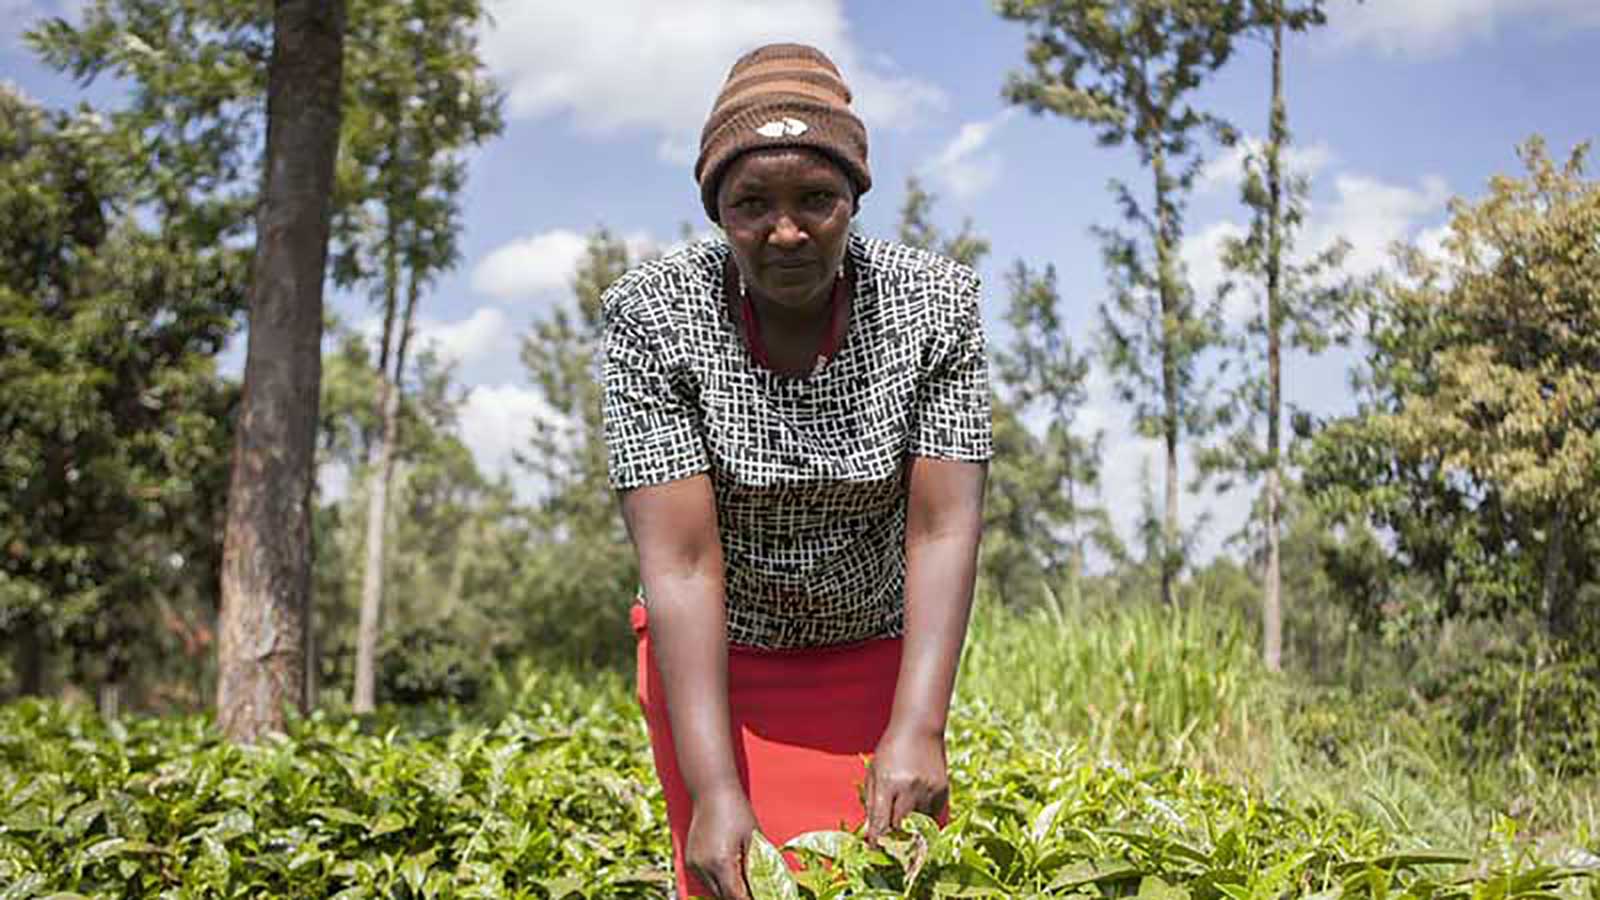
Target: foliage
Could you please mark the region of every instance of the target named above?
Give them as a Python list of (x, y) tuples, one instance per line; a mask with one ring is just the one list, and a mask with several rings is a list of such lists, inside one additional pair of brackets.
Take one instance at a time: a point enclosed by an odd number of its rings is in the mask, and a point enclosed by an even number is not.
[[(1026, 531), (1046, 531), (1050, 537), (1029, 542), (1042, 551), (1032, 562), (1046, 571), (1067, 571), (1073, 579), (1083, 573), (1088, 543), (1115, 557), (1121, 549), (1106, 511), (1094, 502), (1099, 489), (1103, 431), (1085, 437), (1073, 431), (1079, 411), (1087, 400), (1088, 357), (1076, 350), (1066, 332), (1054, 266), (1037, 274), (1019, 259), (1008, 274), (1009, 298), (1005, 319), (1011, 330), (1011, 342), (993, 354), (999, 383), (1011, 393), (1010, 412), (1019, 417), (1034, 417), (1045, 421), (1035, 454), (1021, 456), (1015, 461), (1028, 468), (1035, 508), (1021, 518)], [(1001, 439), (997, 451), (1010, 448)]]
[[(1020, 606), (1032, 605), (1051, 584), (1072, 578), (1081, 568), (1082, 548), (1089, 538), (1116, 553), (1114, 534), (1091, 498), (1097, 486), (1099, 436), (1087, 440), (1071, 432), (1071, 421), (1082, 401), (1088, 362), (1073, 351), (1060, 316), (1053, 269), (1040, 278), (1019, 261), (1011, 274), (1007, 318), (1012, 328), (1010, 344), (992, 353), (995, 374), (992, 399), (995, 452), (990, 463), (985, 501), (984, 540), (979, 559), (979, 581), (993, 595)], [(975, 267), (989, 251), (989, 245), (966, 219), (956, 234), (947, 237), (932, 219), (936, 199), (914, 177), (908, 179), (897, 231), (899, 240)], [(1050, 418), (1042, 438), (1025, 419), (1029, 413)]]
[(236, 393), (217, 376), (213, 358), (233, 332), (242, 302), (242, 255), (218, 242), (218, 232), (192, 220), (164, 226), (145, 219), (143, 165), (131, 165), (138, 144), (91, 112), (46, 113), (5, 87), (0, 89), (0, 312), (0, 496), (0, 632), (22, 647), (24, 684), (37, 691), (43, 643), (72, 649), (55, 667), (88, 684), (121, 685), (142, 662), (179, 650), (180, 634), (215, 604), (220, 516), (226, 481), (227, 433)]
[(391, 629), (380, 649), (379, 689), (381, 696), (394, 703), (412, 705), (440, 702), (473, 703), (478, 699), (490, 674), (493, 660), (461, 640), (461, 629), (448, 621), (434, 625), (419, 625), (404, 629)]
[[(443, 709), (403, 718), (340, 721), (321, 716), (294, 723), (289, 735), (248, 749), (226, 745), (204, 719), (124, 719), (108, 724), (80, 709), (30, 702), (0, 708), (0, 881), (19, 899), (67, 891), (132, 896), (228, 896), (628, 898), (662, 896), (669, 882), (667, 826), (638, 709), (619, 678), (545, 674), (496, 685), (513, 706), (493, 725), (475, 724)], [(1190, 768), (1112, 757), (1060, 742), (1058, 733), (999, 713), (969, 686), (952, 722), (953, 821), (942, 833), (919, 817), (875, 850), (850, 833), (816, 833), (791, 842), (789, 850), (814, 865), (790, 877), (758, 852), (751, 857), (757, 897), (1114, 896), (1232, 897), (1593, 897), (1596, 870), (1578, 853), (1566, 867), (1529, 853), (1509, 826), (1481, 853), (1459, 853), (1398, 833), (1348, 809), (1289, 796), (1273, 799)]]
[(933, 251), (970, 267), (977, 267), (991, 249), (988, 241), (975, 231), (970, 218), (963, 221), (960, 231), (947, 237), (932, 220), (936, 198), (923, 187), (919, 179), (913, 176), (907, 179), (905, 199), (902, 204), (897, 229), (898, 240), (907, 245)]
[(598, 355), (601, 344), (601, 299), (606, 289), (638, 261), (623, 240), (602, 229), (592, 235), (573, 282), (573, 303), (561, 305), (535, 323), (523, 342), (521, 360), (545, 413), (537, 419), (531, 445), (516, 452), (518, 464), (540, 481), (541, 493), (529, 515), (534, 531), (525, 576), (517, 587), (532, 647), (569, 658), (618, 661), (626, 658), (628, 629), (626, 618), (629, 601), (638, 588), (637, 560), (625, 533), (609, 481), (601, 412)]
[(1219, 304), (1195, 297), (1180, 260), (1185, 204), (1201, 166), (1200, 141), (1208, 131), (1228, 142), (1233, 133), (1223, 122), (1191, 105), (1193, 94), (1231, 55), (1235, 40), (1248, 24), (1246, 3), (1233, 0), (995, 0), (1000, 16), (1029, 25), (1026, 71), (1011, 73), (1002, 92), (1007, 100), (1035, 112), (1061, 115), (1092, 127), (1101, 146), (1132, 145), (1151, 179), (1149, 195), (1142, 196), (1126, 183), (1114, 180), (1111, 187), (1130, 231), (1098, 226), (1112, 299), (1101, 308), (1103, 355), (1117, 382), (1120, 398), (1133, 405), (1134, 422), (1144, 435), (1163, 439), (1166, 450), (1165, 494), (1160, 549), (1162, 598), (1172, 603), (1174, 583), (1184, 561), (1178, 509), (1179, 477), (1178, 447), (1184, 435), (1202, 435), (1210, 426), (1199, 363), (1202, 353), (1219, 339)]
[(1357, 413), (1326, 423), (1309, 449), (1308, 478), (1323, 505), (1350, 519), (1369, 519), (1394, 534), (1398, 558), (1437, 583), (1444, 599), (1434, 616), (1503, 616), (1519, 610), (1538, 609), (1553, 636), (1570, 639), (1581, 636), (1579, 592), (1600, 578), (1588, 546), (1600, 517), (1600, 280), (1600, 184), (1582, 177), (1587, 147), (1576, 148), (1564, 165), (1556, 165), (1536, 138), (1522, 148), (1526, 178), (1496, 177), (1483, 201), (1454, 203), (1450, 234), (1438, 258), (1411, 247), (1398, 252), (1401, 274), (1382, 283), (1367, 311), (1369, 346)]
[(8, 897), (46, 896), (59, 891), (118, 896), (513, 897), (658, 897), (665, 882), (666, 824), (654, 784), (642, 722), (615, 678), (572, 705), (547, 702), (576, 693), (555, 680), (522, 683), (523, 708), (492, 727), (421, 723), (364, 733), (357, 723), (315, 718), (293, 724), (290, 736), (247, 749), (226, 744), (204, 719), (135, 719), (106, 724), (83, 712), (46, 704), (16, 704), (0, 712), (0, 879)]
[[(486, 478), (460, 437), (458, 415), (465, 395), (452, 370), (429, 351), (419, 356), (406, 385), (395, 452), (397, 474), (392, 501), (395, 511), (385, 556), (391, 577), (386, 593), (385, 617), (393, 648), (404, 646), (406, 636), (427, 633), (438, 654), (469, 659), (480, 667), (524, 649), (528, 626), (515, 601), (515, 589), (526, 564), (530, 531), (508, 483)], [(335, 326), (339, 348), (324, 359), (321, 449), (324, 472), (345, 474), (345, 487), (319, 505), (316, 587), (320, 673), (327, 688), (347, 693), (353, 674), (355, 615), (361, 588), (359, 563), (364, 554), (366, 500), (374, 478), (362, 463), (382, 424), (370, 401), (379, 376), (370, 362), (371, 344)], [(408, 661), (380, 658), (379, 695), (394, 700), (397, 679), (411, 679)]]
[(1477, 760), (1521, 759), (1558, 778), (1600, 774), (1600, 658), (1592, 652), (1557, 653), (1528, 623), (1513, 623), (1476, 640), (1463, 641), (1463, 649), (1441, 650), (1418, 684), (1419, 693), (1445, 710), (1456, 726), (1462, 755)]

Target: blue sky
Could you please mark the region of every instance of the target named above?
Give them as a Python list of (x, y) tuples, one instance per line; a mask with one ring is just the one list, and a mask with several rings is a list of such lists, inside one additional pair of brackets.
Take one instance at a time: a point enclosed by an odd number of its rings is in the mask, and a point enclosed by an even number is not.
[[(938, 218), (951, 228), (968, 215), (995, 248), (984, 268), (991, 343), (1003, 343), (1004, 269), (1017, 259), (1056, 266), (1074, 341), (1088, 347), (1105, 280), (1090, 226), (1116, 220), (1107, 179), (1141, 179), (1130, 150), (1097, 148), (1088, 128), (1007, 109), (998, 94), (1006, 72), (1020, 64), (1025, 33), (975, 0), (490, 0), (496, 22), (483, 33), (485, 59), (510, 98), (504, 137), (473, 154), (465, 206), (464, 261), (424, 302), (424, 336), (459, 362), (461, 379), (473, 388), (461, 420), (465, 436), (486, 468), (502, 467), (539, 412), (516, 356), (530, 321), (569, 299), (566, 286), (585, 234), (602, 225), (643, 246), (673, 241), (683, 224), (706, 227), (690, 172), (699, 126), (733, 58), (758, 42), (786, 39), (815, 43), (833, 56), (856, 91), (858, 109), (869, 127), (875, 188), (865, 197), (857, 226), (866, 234), (890, 235), (908, 174), (920, 174), (939, 197)], [(1492, 174), (1517, 171), (1515, 144), (1537, 131), (1560, 153), (1600, 132), (1600, 0), (1330, 0), (1330, 26), (1289, 46), (1286, 81), (1299, 165), (1315, 178), (1307, 247), (1342, 236), (1354, 244), (1351, 266), (1363, 272), (1382, 266), (1391, 240), (1437, 241), (1450, 197), (1477, 195)], [(1082, 425), (1107, 432), (1105, 500), (1125, 528), (1137, 509), (1139, 471), (1156, 447), (1131, 435), (1103, 372), (1097, 371)], [(1236, 201), (1237, 161), (1219, 155), (1193, 201), (1185, 259), (1202, 289), (1220, 277), (1215, 248), (1245, 218)], [(37, 65), (17, 39), (22, 24), (41, 14), (73, 13), (77, 0), (0, 0), (0, 77), (47, 103), (73, 102), (80, 94), (70, 81)], [(1206, 90), (1201, 103), (1252, 134), (1264, 130), (1267, 64), (1264, 48), (1250, 45)], [(1290, 400), (1323, 412), (1349, 407), (1345, 357), (1292, 361), (1287, 376)], [(1215, 516), (1201, 547), (1215, 549), (1249, 504), (1243, 493), (1186, 500), (1186, 520), (1205, 510)], [(357, 297), (334, 300), (349, 322), (371, 318)], [(93, 98), (107, 102), (115, 91), (102, 85)]]

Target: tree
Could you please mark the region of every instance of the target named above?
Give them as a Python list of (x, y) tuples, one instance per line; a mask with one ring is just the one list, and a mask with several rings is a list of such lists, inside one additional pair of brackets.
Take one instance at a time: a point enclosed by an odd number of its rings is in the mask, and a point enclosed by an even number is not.
[[(248, 245), (261, 181), (257, 170), (264, 126), (265, 74), (271, 36), (270, 5), (243, 0), (170, 3), (159, 0), (98, 0), (87, 6), (78, 25), (59, 18), (45, 22), (29, 36), (46, 61), (85, 80), (108, 72), (130, 83), (130, 102), (110, 115), (118, 127), (141, 142), (138, 153), (149, 160), (151, 215), (172, 231), (174, 221), (212, 229), (215, 244)], [(478, 0), (410, 0), (401, 4), (356, 0), (346, 52), (345, 107), (350, 112), (336, 185), (333, 271), (341, 286), (395, 284), (393, 291), (376, 291), (394, 311), (411, 292), (401, 279), (411, 261), (450, 258), (457, 224), (452, 202), (465, 170), (450, 152), (449, 135), (481, 130), (486, 110), (498, 118), (486, 84), (472, 63), (474, 31), (442, 24), (477, 20)], [(379, 196), (393, 199), (416, 228), (385, 228)], [(391, 310), (386, 344), (396, 344), (406, 330), (393, 326), (402, 316)], [(417, 114), (420, 100), (429, 99), (426, 122)], [(435, 271), (448, 264), (430, 261), (423, 271)], [(403, 130), (411, 140), (394, 139)]]
[(403, 4), (378, 4), (366, 10), (361, 39), (386, 51), (357, 58), (346, 93), (350, 110), (343, 143), (348, 155), (340, 178), (344, 196), (338, 215), (345, 240), (335, 270), (342, 283), (369, 282), (384, 311), (376, 363), (378, 376), (372, 402), (383, 425), (367, 459), (368, 507), (353, 706), (356, 712), (372, 712), (376, 699), (377, 660), (384, 592), (385, 542), (406, 362), (420, 298), (428, 283), (458, 262), (459, 196), (466, 177), (462, 149), (480, 144), (501, 130), (500, 97), (481, 70), (476, 47), (476, 28), (484, 14), (477, 0), (416, 0)]
[(268, 124), (261, 208), (250, 286), (250, 320), (242, 406), (236, 432), (224, 545), (217, 704), (219, 723), (231, 739), (248, 742), (282, 726), (286, 703), (305, 709), (304, 650), (312, 571), (312, 513), (322, 325), (322, 294), (331, 224), (332, 190), (339, 139), (345, 10), (342, 0), (278, 0), (275, 9), (272, 58), (268, 78)]
[(0, 86), (0, 434), (0, 637), (14, 647), (21, 691), (41, 694), (55, 671), (97, 689), (105, 713), (114, 715), (126, 693), (150, 702), (169, 696), (180, 687), (154, 673), (167, 655), (194, 663), (193, 647), (175, 646), (178, 631), (208, 619), (215, 606), (220, 501), (226, 478), (227, 427), (236, 393), (217, 374), (212, 358), (230, 334), (243, 300), (233, 281), (242, 258), (193, 219), (160, 221), (144, 201), (149, 184), (128, 132), (92, 112), (50, 113), (8, 87)]
[(1062, 115), (1092, 126), (1103, 147), (1132, 143), (1150, 175), (1150, 193), (1143, 199), (1127, 184), (1114, 180), (1112, 188), (1132, 233), (1099, 227), (1113, 298), (1102, 309), (1103, 351), (1125, 401), (1133, 403), (1140, 432), (1163, 440), (1167, 454), (1161, 552), (1161, 597), (1170, 605), (1183, 558), (1179, 521), (1179, 446), (1183, 435), (1203, 433), (1207, 427), (1197, 370), (1201, 353), (1216, 341), (1217, 311), (1199, 302), (1187, 282), (1179, 256), (1186, 198), (1201, 165), (1198, 141), (1207, 130), (1228, 141), (1231, 133), (1218, 118), (1194, 109), (1189, 99), (1207, 74), (1225, 64), (1247, 19), (1245, 0), (995, 0), (1000, 16), (1030, 25), (1027, 48), (1028, 71), (1008, 76), (1003, 97), (1034, 112)]
[[(1007, 319), (1013, 330), (1011, 347), (994, 352), (997, 372), (993, 419), (995, 448), (985, 496), (985, 539), (979, 564), (983, 579), (1007, 605), (1025, 605), (1064, 568), (1074, 577), (1081, 565), (1082, 523), (1095, 520), (1096, 513), (1083, 502), (1082, 492), (1093, 488), (1098, 468), (1098, 438), (1087, 442), (1071, 433), (1071, 423), (1081, 402), (1087, 363), (1072, 350), (1059, 317), (1053, 270), (1038, 278), (1020, 260), (1011, 274)], [(908, 178), (898, 228), (900, 241), (930, 250), (975, 267), (989, 251), (989, 245), (966, 219), (957, 233), (948, 237), (931, 221), (935, 199), (915, 177)], [(1043, 439), (1028, 426), (1023, 415), (1037, 407), (1052, 418)]]
[(1283, 83), (1284, 31), (1302, 31), (1325, 22), (1321, 0), (1290, 7), (1281, 0), (1256, 0), (1251, 11), (1253, 28), (1266, 35), (1272, 49), (1267, 140), (1245, 153), (1241, 200), (1253, 213), (1247, 236), (1224, 243), (1224, 264), (1229, 271), (1261, 286), (1262, 309), (1247, 322), (1239, 342), (1243, 371), (1223, 422), (1238, 425), (1225, 445), (1200, 453), (1201, 471), (1231, 470), (1251, 481), (1262, 480), (1265, 553), (1262, 584), (1263, 661), (1270, 671), (1280, 671), (1283, 639), (1281, 548), (1284, 471), (1282, 346), (1286, 336), (1291, 347), (1318, 354), (1348, 330), (1341, 318), (1349, 309), (1349, 287), (1330, 277), (1349, 250), (1342, 239), (1308, 260), (1293, 259), (1297, 233), (1304, 221), (1310, 179), (1286, 170), (1285, 156), (1291, 141)]
[(1519, 609), (1537, 612), (1550, 636), (1568, 641), (1581, 635), (1579, 589), (1600, 579), (1592, 554), (1573, 551), (1593, 541), (1600, 512), (1600, 261), (1600, 183), (1584, 178), (1588, 147), (1580, 144), (1562, 165), (1550, 159), (1543, 141), (1535, 137), (1519, 148), (1527, 176), (1492, 178), (1487, 197), (1475, 203), (1456, 200), (1442, 254), (1434, 257), (1414, 247), (1396, 251), (1400, 275), (1382, 281), (1367, 311), (1369, 352), (1358, 413), (1325, 424), (1308, 451), (1308, 478), (1324, 505), (1347, 516), (1369, 517), (1392, 532), (1397, 552), (1437, 580), (1447, 599), (1438, 615), (1502, 616)]
[(1054, 266), (1037, 275), (1019, 259), (1009, 274), (1010, 298), (1005, 319), (1011, 328), (1011, 343), (997, 352), (995, 360), (1000, 383), (1009, 390), (1011, 410), (1023, 417), (1036, 410), (1048, 420), (1039, 446), (1042, 455), (1034, 460), (1042, 490), (1035, 526), (1064, 532), (1067, 560), (1046, 552), (1044, 562), (1047, 569), (1066, 568), (1070, 579), (1076, 580), (1084, 573), (1086, 544), (1090, 541), (1116, 553), (1116, 541), (1108, 516), (1090, 500), (1098, 489), (1103, 432), (1084, 438), (1073, 430), (1079, 411), (1087, 399), (1088, 357), (1076, 351), (1065, 332)]
[[(454, 381), (453, 370), (425, 347), (408, 374), (393, 453), (395, 473), (391, 491), (395, 511), (384, 553), (391, 577), (385, 594), (384, 635), (378, 647), (376, 696), (379, 701), (419, 697), (421, 685), (431, 679), (438, 695), (467, 699), (466, 669), (481, 673), (494, 658), (525, 647), (524, 617), (515, 600), (531, 542), (525, 517), (505, 479), (487, 479), (460, 438), (458, 415), (468, 393)], [(318, 632), (326, 636), (316, 670), (346, 691), (353, 680), (368, 501), (377, 479), (370, 477), (345, 479), (343, 491), (329, 491), (318, 503), (315, 616)], [(333, 323), (337, 348), (325, 355), (318, 465), (356, 476), (382, 433), (381, 417), (371, 402), (379, 376), (373, 362), (376, 349), (370, 339)], [(407, 652), (421, 645), (427, 650), (419, 655)]]
[(990, 243), (974, 231), (970, 218), (964, 220), (960, 229), (955, 235), (946, 237), (930, 219), (936, 198), (926, 190), (915, 175), (907, 178), (905, 199), (902, 204), (897, 232), (899, 240), (907, 245), (933, 251), (970, 267), (977, 267), (990, 250)]
[(600, 399), (599, 360), (602, 332), (601, 299), (606, 289), (638, 261), (625, 242), (603, 228), (592, 234), (573, 281), (573, 303), (558, 305), (549, 316), (537, 321), (522, 343), (521, 360), (535, 394), (546, 411), (538, 418), (528, 447), (515, 455), (519, 466), (539, 483), (541, 493), (530, 515), (539, 541), (525, 567), (526, 579), (519, 591), (531, 626), (530, 642), (545, 649), (559, 648), (585, 662), (621, 657), (625, 651), (627, 599), (638, 585), (637, 564), (626, 537), (609, 482)]

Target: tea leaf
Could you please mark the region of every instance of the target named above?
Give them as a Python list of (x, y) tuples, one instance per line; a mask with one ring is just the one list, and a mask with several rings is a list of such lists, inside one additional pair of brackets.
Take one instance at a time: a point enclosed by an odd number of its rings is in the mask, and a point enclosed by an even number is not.
[(763, 835), (758, 831), (752, 834), (745, 861), (745, 873), (751, 892), (752, 900), (800, 900), (799, 887), (789, 870), (781, 852)]

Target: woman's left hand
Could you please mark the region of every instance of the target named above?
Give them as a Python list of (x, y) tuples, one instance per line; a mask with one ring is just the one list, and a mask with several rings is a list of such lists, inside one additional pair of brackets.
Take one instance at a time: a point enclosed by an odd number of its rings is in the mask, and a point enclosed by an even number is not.
[(908, 813), (917, 811), (936, 818), (945, 811), (949, 795), (949, 781), (945, 743), (942, 734), (904, 731), (891, 727), (878, 742), (869, 769), (867, 783), (867, 840), (872, 842), (894, 830)]

